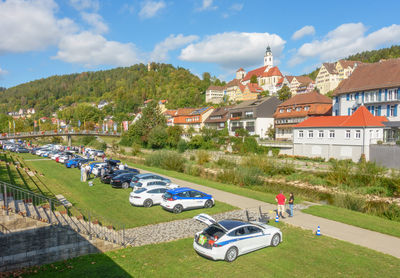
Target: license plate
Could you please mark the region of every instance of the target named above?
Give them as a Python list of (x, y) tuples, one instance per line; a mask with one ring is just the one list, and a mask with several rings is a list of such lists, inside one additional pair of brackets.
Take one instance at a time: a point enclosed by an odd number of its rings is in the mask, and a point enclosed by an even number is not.
[(207, 239), (204, 235), (200, 235), (199, 240), (198, 238), (198, 242), (200, 245), (204, 245), (206, 243)]

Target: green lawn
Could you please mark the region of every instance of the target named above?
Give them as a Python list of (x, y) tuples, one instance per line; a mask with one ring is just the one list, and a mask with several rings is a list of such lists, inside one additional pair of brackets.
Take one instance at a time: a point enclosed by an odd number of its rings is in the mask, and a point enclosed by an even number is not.
[(192, 217), (200, 213), (205, 213), (213, 214), (232, 210), (236, 208), (227, 204), (217, 201), (214, 207), (210, 209), (201, 209), (183, 212), (180, 214), (175, 214), (165, 211), (159, 206), (155, 206), (150, 208), (136, 207), (131, 206), (128, 200), (131, 189), (114, 189), (109, 185), (103, 184), (97, 179), (93, 179), (94, 186), (89, 187), (87, 183), (80, 182), (80, 171), (77, 169), (68, 169), (63, 165), (50, 160), (41, 160), (29, 161), (29, 159), (34, 159), (38, 157), (28, 154), (24, 154), (20, 156), (25, 158), (24, 163), (44, 174), (43, 181), (50, 190), (55, 194), (61, 194), (65, 197), (85, 215), (88, 215), (87, 211), (90, 210), (92, 219), (97, 219), (104, 224), (114, 224), (115, 227), (122, 228), (124, 224), (126, 228), (134, 227)]
[(396, 258), (362, 247), (327, 237), (318, 237), (307, 231), (278, 223), (284, 235), (284, 241), (276, 248), (268, 247), (240, 257), (233, 263), (229, 263), (222, 261), (212, 261), (198, 256), (193, 249), (191, 238), (161, 244), (130, 248), (99, 254), (84, 256), (38, 268), (31, 269), (22, 277), (242, 277), (341, 277), (382, 277), (389, 278), (400, 277), (400, 260)]
[(400, 222), (392, 221), (384, 219), (380, 217), (364, 214), (359, 212), (353, 211), (347, 209), (331, 206), (326, 205), (322, 206), (313, 206), (301, 211), (313, 215), (344, 223), (355, 226), (374, 231), (398, 237), (400, 237)]
[[(344, 223), (382, 233), (395, 236), (400, 237), (400, 222), (392, 221), (383, 218), (362, 213), (338, 207), (330, 206), (314, 206), (302, 211), (313, 215)], [(224, 184), (204, 179), (199, 177), (191, 176), (186, 174), (138, 164), (128, 163), (137, 168), (184, 180), (195, 183), (233, 193), (262, 201), (275, 204), (275, 195), (269, 193), (261, 192), (247, 188), (231, 185)], [(297, 197), (296, 202), (300, 203), (303, 201), (298, 198)]]

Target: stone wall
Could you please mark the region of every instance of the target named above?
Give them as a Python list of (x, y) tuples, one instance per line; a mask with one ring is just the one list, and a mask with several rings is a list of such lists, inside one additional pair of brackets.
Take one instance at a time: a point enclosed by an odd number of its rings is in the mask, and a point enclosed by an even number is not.
[(400, 146), (396, 145), (370, 145), (370, 161), (374, 161), (375, 162), (379, 165), (384, 166), (390, 168), (400, 169)]

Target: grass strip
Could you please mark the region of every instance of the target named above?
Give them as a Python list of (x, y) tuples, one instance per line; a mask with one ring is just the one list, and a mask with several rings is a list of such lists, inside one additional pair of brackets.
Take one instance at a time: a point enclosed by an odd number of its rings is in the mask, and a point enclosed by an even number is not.
[(362, 277), (367, 278), (384, 277), (391, 278), (400, 277), (399, 259), (359, 246), (324, 236), (320, 237), (315, 236), (311, 232), (279, 223), (278, 225), (283, 233), (283, 242), (277, 247), (268, 247), (239, 257), (232, 263), (221, 261), (212, 261), (199, 256), (193, 249), (193, 239), (189, 238), (171, 242), (123, 249), (100, 254), (88, 255), (61, 262), (30, 269), (28, 273), (23, 274), (24, 277), (119, 277), (177, 277), (177, 272), (179, 277), (249, 277), (272, 277), (276, 278), (299, 277)]

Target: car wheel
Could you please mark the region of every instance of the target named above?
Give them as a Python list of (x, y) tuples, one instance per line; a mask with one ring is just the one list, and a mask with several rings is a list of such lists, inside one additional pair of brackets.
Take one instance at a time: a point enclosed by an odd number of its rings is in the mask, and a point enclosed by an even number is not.
[(237, 258), (238, 254), (238, 249), (235, 247), (230, 247), (226, 253), (225, 257), (225, 261), (230, 262), (232, 262)]
[(144, 207), (151, 207), (153, 205), (153, 201), (150, 199), (146, 199), (143, 204)]
[(177, 214), (182, 212), (183, 208), (183, 206), (181, 205), (175, 205), (173, 209), (173, 212)]
[(124, 189), (127, 189), (129, 186), (130, 185), (126, 182), (125, 181), (122, 185), (123, 190)]
[(274, 235), (271, 240), (271, 246), (274, 247), (278, 246), (280, 243), (280, 236), (278, 233)]
[(211, 208), (213, 206), (213, 202), (211, 200), (207, 200), (204, 205), (204, 208)]

